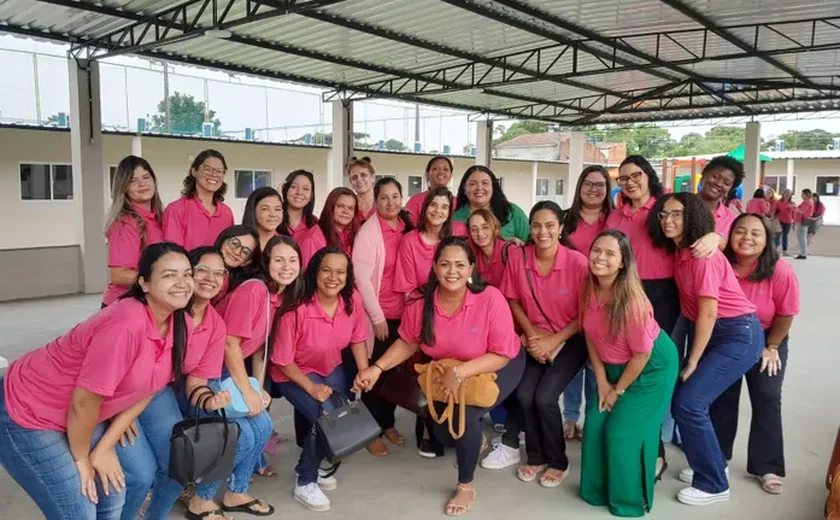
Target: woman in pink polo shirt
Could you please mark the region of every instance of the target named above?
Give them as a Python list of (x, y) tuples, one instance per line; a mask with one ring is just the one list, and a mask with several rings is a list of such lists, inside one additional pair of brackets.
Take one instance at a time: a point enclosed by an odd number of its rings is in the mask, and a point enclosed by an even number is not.
[(501, 239), (499, 222), (489, 209), (481, 208), (472, 212), (467, 222), (469, 233), (470, 243), (476, 256), (476, 267), (484, 280), (489, 284), (495, 287), (500, 287), (505, 270), (505, 257), (509, 254), (514, 244)]
[(280, 190), (283, 202), (283, 217), (279, 229), (279, 233), (291, 236), (299, 244), (306, 232), (317, 224), (317, 219), (314, 215), (315, 197), (315, 187), (313, 174), (305, 170), (295, 170), (288, 174)]
[(745, 213), (753, 213), (765, 216), (768, 216), (770, 211), (770, 205), (767, 200), (767, 196), (763, 188), (757, 188), (754, 193), (752, 199), (747, 203)]
[(357, 218), (359, 225), (363, 224), (375, 214), (376, 210), (376, 204), (374, 192), (375, 170), (369, 157), (363, 157), (360, 159), (354, 158), (347, 166), (347, 174), (357, 198)]
[(723, 202), (742, 184), (744, 176), (743, 163), (729, 156), (718, 156), (709, 161), (704, 168), (701, 175), (701, 188), (698, 195), (712, 214), (715, 225), (714, 231), (718, 234), (719, 242), (719, 249), (725, 249), (732, 223), (737, 215)]
[(824, 214), (826, 209), (825, 205), (821, 202), (819, 194), (813, 192), (812, 197), (814, 204), (814, 208), (812, 216), (808, 224), (807, 237), (807, 243), (809, 249), (812, 244), (813, 238), (822, 226)]
[(673, 342), (655, 321), (652, 308), (639, 279), (628, 238), (619, 230), (606, 230), (596, 238), (589, 253), (589, 275), (583, 295), (580, 318), (597, 384), (597, 397), (587, 401), (586, 419), (582, 449), (580, 497), (594, 506), (607, 506), (614, 515), (628, 517), (641, 517), (653, 507), (653, 486), (656, 479), (656, 461), (662, 420), (669, 405), (678, 373), (678, 357)]
[[(310, 423), (314, 423), (323, 412), (331, 410), (341, 403), (338, 399), (329, 399), (335, 392), (347, 398), (348, 386), (342, 364), (342, 351), (349, 345), (357, 366), (364, 371), (368, 365), (368, 351), (365, 343), (370, 333), (361, 298), (354, 289), (353, 267), (348, 256), (338, 248), (327, 247), (319, 250), (311, 260), (306, 270), (304, 292), (299, 306), (281, 317), (278, 331), (271, 348), (271, 378), (280, 385), (284, 396)], [(318, 468), (325, 455), (320, 440), (310, 434), (304, 442), (303, 450), (296, 468), (295, 499), (311, 510), (326, 511), (331, 507), (329, 500), (318, 485)]]
[[(578, 180), (572, 206), (565, 212), (563, 234), (575, 249), (587, 256), (594, 240), (604, 229), (607, 218), (614, 208), (612, 198), (608, 196), (612, 189), (609, 173), (603, 166), (593, 165), (584, 169)], [(588, 362), (584, 369), (579, 372), (563, 392), (564, 434), (566, 440), (582, 440), (582, 430), (579, 424), (580, 412), (583, 402), (583, 391), (585, 387), (587, 402), (595, 396), (595, 381), (591, 366)]]
[(214, 246), (221, 251), (227, 272), (222, 288), (218, 295), (213, 301), (214, 305), (218, 304), (228, 293), (236, 288), (244, 281), (258, 275), (260, 268), (258, 259), (260, 258), (259, 235), (255, 229), (242, 225), (234, 225), (222, 231), (216, 240)]
[(788, 256), (788, 239), (794, 220), (794, 215), (796, 208), (792, 200), (793, 193), (789, 188), (782, 192), (780, 200), (772, 204), (771, 209), (772, 216), (778, 218), (781, 228), (781, 233), (776, 233), (774, 237), (775, 246), (778, 250), (781, 246), (782, 255)]
[[(524, 374), (516, 392), (521, 412), (526, 445), (527, 463), (519, 466), (517, 474), (521, 481), (530, 482), (538, 478), (543, 487), (558, 487), (568, 475), (569, 464), (563, 434), (563, 417), (558, 405), (560, 394), (583, 366), (588, 355), (577, 318), (582, 287), (588, 272), (586, 256), (561, 244), (563, 211), (554, 201), (540, 201), (532, 209), (530, 215), (531, 238), (527, 247), (511, 250), (500, 290), (509, 300), (513, 316), (523, 332), (522, 342), (528, 352)], [(509, 452), (509, 458), (514, 461), (519, 455), (518, 450)]]
[(163, 241), (162, 216), (162, 205), (157, 188), (157, 178), (149, 163), (140, 157), (128, 156), (118, 164), (112, 184), (112, 204), (106, 220), (106, 234), (108, 250), (109, 283), (103, 295), (102, 308), (112, 303), (130, 287), (137, 275), (137, 265), (144, 246)]
[(680, 432), (683, 449), (693, 472), (681, 472), (680, 478), (691, 482), (691, 486), (680, 491), (677, 497), (679, 501), (691, 505), (706, 505), (728, 499), (730, 493), (724, 458), (708, 413), (710, 405), (729, 387), (743, 376), (759, 359), (764, 343), (764, 336), (756, 314), (756, 306), (745, 296), (729, 263), (721, 251), (716, 251), (710, 258), (694, 258), (691, 245), (714, 229), (714, 220), (701, 199), (690, 193), (677, 193), (663, 196), (653, 208), (661, 223), (661, 231), (653, 236), (656, 243), (676, 253), (675, 272), (682, 312), (693, 326), (694, 332), (690, 336), (691, 347), (673, 400), (672, 413)]
[[(486, 284), (477, 272), (475, 257), (467, 241), (460, 237), (448, 237), (441, 241), (435, 252), (432, 274), (423, 292), (425, 296), (408, 304), (399, 331), (399, 338), (378, 361), (358, 374), (354, 383), (354, 388), (370, 392), (383, 372), (395, 367), (410, 358), (420, 349), (434, 360), (455, 359), (464, 362), (445, 373), (442, 382), (448, 391), (457, 396), (459, 386), (470, 377), (488, 373), (496, 373), (499, 392), (496, 406), (511, 394), (522, 376), (524, 359), (508, 305), (499, 290)], [(454, 495), (445, 506), (447, 516), (460, 516), (469, 512), (477, 495), (473, 479), (482, 444), (481, 418), (489, 409), (466, 406), (464, 435), (455, 441), (458, 472), (458, 484)], [(445, 428), (438, 428), (429, 420), (428, 427), (435, 427), (439, 436), (449, 435)], [(453, 425), (459, 429), (457, 416)]]
[[(448, 188), (452, 179), (453, 171), (453, 165), (451, 160), (445, 156), (435, 156), (428, 161), (425, 171), (425, 175), (428, 186), (427, 190), (412, 196), (405, 205), (405, 209), (409, 212), (412, 224), (417, 227), (422, 220), (421, 215), (422, 208), (428, 194), (436, 188)], [(454, 210), (454, 196), (450, 203)]]
[(438, 187), (428, 191), (419, 213), (418, 228), (406, 234), (400, 245), (397, 261), (394, 283), (394, 290), (408, 294), (425, 285), (428, 280), (436, 247), (440, 240), (452, 234), (452, 195), (447, 187)]
[[(746, 296), (757, 307), (757, 314), (764, 332), (764, 347), (760, 359), (746, 374), (752, 410), (748, 447), (747, 472), (758, 478), (765, 492), (779, 495), (783, 489), (782, 479), (785, 475), (783, 425), (781, 413), (782, 389), (788, 357), (788, 335), (793, 321), (800, 309), (799, 287), (797, 277), (788, 262), (780, 261), (778, 253), (772, 245), (772, 233), (766, 219), (760, 215), (742, 214), (733, 224), (729, 242), (725, 254), (733, 267), (739, 283)], [(731, 460), (738, 423), (741, 382), (740, 378), (715, 401), (710, 410), (717, 437), (726, 460)]]
[(182, 197), (167, 205), (163, 215), (163, 228), (165, 239), (181, 245), (188, 250), (201, 246), (213, 245), (220, 232), (234, 224), (234, 218), (231, 210), (223, 201), (228, 186), (224, 181), (227, 165), (223, 155), (215, 150), (209, 149), (203, 151), (195, 158), (183, 183)]
[(283, 204), (279, 193), (273, 187), (261, 187), (254, 190), (249, 196), (246, 202), (242, 219), (242, 225), (256, 230), (259, 236), (260, 249), (264, 249), (270, 239), (278, 234), (277, 229), (282, 221), (283, 213)]
[[(361, 296), (373, 333), (368, 339), (368, 347), (372, 361), (376, 361), (398, 337), (398, 330), (405, 303), (405, 294), (394, 289), (398, 252), (405, 235), (413, 229), (407, 212), (402, 209), (402, 186), (396, 179), (385, 177), (376, 182), (374, 189), (377, 213), (363, 225), (356, 236), (352, 261), (358, 290)], [(385, 437), (395, 445), (405, 444), (404, 438), (395, 427), (395, 405), (381, 398), (378, 391), (363, 394), (362, 399), (377, 421)], [(368, 448), (370, 452), (381, 457), (388, 454), (388, 448), (381, 439), (376, 439)]]
[[(186, 358), (188, 328), (184, 310), (193, 294), (192, 266), (183, 248), (175, 244), (165, 242), (150, 245), (143, 251), (138, 266), (138, 278), (124, 297), (42, 348), (33, 351), (13, 362), (4, 378), (0, 399), (0, 463), (34, 500), (45, 517), (52, 519), (119, 519), (122, 511), (127, 481), (114, 450), (116, 443), (156, 394), (174, 379), (179, 379), (191, 369)], [(225, 399), (213, 399), (211, 408), (226, 405)]]
[(304, 269), (316, 251), (328, 246), (340, 248), (352, 257), (352, 248), (359, 226), (357, 212), (357, 198), (354, 192), (348, 188), (339, 187), (332, 190), (326, 200), (317, 224), (304, 233), (299, 245), (303, 256), (303, 265)]

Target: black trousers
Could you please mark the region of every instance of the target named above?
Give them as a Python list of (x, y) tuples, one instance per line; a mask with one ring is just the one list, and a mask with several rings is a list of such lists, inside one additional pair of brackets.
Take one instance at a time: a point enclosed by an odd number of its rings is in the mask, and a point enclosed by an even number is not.
[[(363, 392), (361, 400), (367, 407), (382, 430), (393, 428), (395, 424), (395, 415), (396, 405), (382, 398), (379, 394), (379, 388), (382, 383), (382, 378), (380, 378), (373, 390), (368, 392)], [(375, 340), (371, 358), (371, 363), (376, 362), (399, 337), (398, 330), (400, 324), (400, 320), (387, 320), (388, 332), (388, 336), (385, 341)]]
[[(752, 410), (748, 443), (747, 472), (759, 476), (772, 473), (784, 478), (785, 474), (783, 431), (781, 408), (781, 400), (783, 381), (788, 359), (788, 337), (779, 346), (778, 354), (782, 362), (782, 370), (773, 377), (768, 376), (767, 372), (759, 373), (761, 360), (745, 374)], [(710, 407), (710, 416), (722, 451), (727, 460), (731, 460), (738, 425), (739, 407), (742, 382), (741, 378), (720, 396)]]
[(527, 465), (540, 465), (547, 464), (549, 468), (564, 471), (568, 468), (565, 439), (563, 433), (563, 419), (559, 404), (559, 398), (564, 389), (584, 365), (588, 356), (585, 340), (582, 335), (578, 334), (569, 339), (551, 364), (542, 364), (526, 354), (526, 365), (522, 379), (516, 391), (516, 395), (520, 406), (522, 422), (526, 438)]

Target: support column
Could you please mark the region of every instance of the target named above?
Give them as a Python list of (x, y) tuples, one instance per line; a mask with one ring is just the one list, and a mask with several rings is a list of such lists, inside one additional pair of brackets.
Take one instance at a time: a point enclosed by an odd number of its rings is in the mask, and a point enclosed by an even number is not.
[(532, 165), (530, 179), (530, 189), (529, 204), (528, 208), (522, 208), (528, 213), (531, 207), (535, 205), (537, 201), (536, 191), (537, 185), (537, 181), (539, 174), (539, 162), (533, 162)]
[(697, 193), (697, 188), (699, 181), (699, 173), (697, 170), (697, 158), (692, 156), (690, 166), (691, 184), (690, 189), (690, 193)]
[(345, 185), (345, 172), (348, 159), (353, 155), (354, 138), (353, 133), (353, 125), (352, 102), (343, 100), (332, 101), (332, 147), (328, 154), (327, 181), (327, 192)]
[(561, 202), (563, 209), (571, 207), (574, 199), (576, 185), (583, 169), (584, 150), (585, 142), (585, 135), (581, 132), (571, 132), (569, 135), (569, 152), (568, 175), (568, 181), (564, 189), (563, 201)]
[(794, 187), (794, 177), (795, 165), (793, 159), (789, 158), (786, 164), (786, 183), (787, 189), (790, 189), (795, 196)]
[(761, 128), (760, 123), (755, 122), (746, 123), (744, 164), (745, 176), (743, 183), (743, 192), (745, 198), (749, 198), (758, 186), (760, 175), (760, 160), (759, 162)]
[(133, 136), (131, 144), (131, 154), (138, 157), (142, 157), (142, 136)]
[(490, 166), (492, 155), (493, 133), (493, 123), (489, 120), (481, 120), (477, 122), (476, 147), (475, 165)]
[(68, 60), (70, 91), (70, 112), (74, 118), (71, 127), (71, 149), (73, 176), (74, 196), (79, 213), (77, 237), (81, 249), (83, 270), (82, 285), (83, 293), (101, 293), (105, 288), (107, 280), (106, 248), (103, 233), (106, 206), (107, 176), (103, 170), (100, 86), (99, 64), (95, 61), (82, 60), (78, 62), (72, 58)]

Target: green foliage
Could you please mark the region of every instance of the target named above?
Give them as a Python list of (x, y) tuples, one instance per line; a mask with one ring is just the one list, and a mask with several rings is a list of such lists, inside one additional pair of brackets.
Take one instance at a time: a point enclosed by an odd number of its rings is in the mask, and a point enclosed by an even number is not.
[(825, 150), (827, 145), (833, 144), (833, 138), (840, 137), (840, 134), (833, 134), (827, 131), (820, 129), (813, 129), (815, 130), (799, 131), (793, 130), (785, 132), (767, 143), (767, 149), (774, 150), (777, 140), (784, 140), (785, 150)]
[(162, 100), (157, 107), (158, 113), (152, 116), (152, 132), (194, 135), (202, 133), (203, 122), (213, 122), (213, 135), (219, 135), (221, 123), (215, 116), (216, 112), (212, 110), (207, 110), (207, 118), (205, 118), (205, 104), (201, 101), (196, 101), (193, 96), (176, 92), (169, 97), (169, 104), (171, 131), (167, 129), (166, 120), (166, 100)]
[(525, 134), (544, 133), (550, 131), (556, 130), (556, 128), (548, 123), (537, 121), (517, 121), (509, 127), (499, 125), (494, 128), (494, 133), (500, 136), (494, 140), (494, 144), (497, 144), (508, 141)]

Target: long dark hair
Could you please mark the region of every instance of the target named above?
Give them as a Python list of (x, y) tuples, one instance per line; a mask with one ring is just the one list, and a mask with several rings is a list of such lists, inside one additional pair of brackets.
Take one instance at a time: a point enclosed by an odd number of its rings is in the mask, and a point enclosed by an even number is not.
[(418, 219), (418, 229), (421, 233), (427, 231), (426, 214), (431, 203), (437, 197), (445, 197), (450, 203), (449, 213), (439, 232), (438, 236), (439, 240), (452, 234), (452, 216), (454, 211), (453, 202), (453, 197), (451, 191), (445, 187), (440, 187), (429, 190), (424, 199)]
[(765, 216), (755, 213), (743, 213), (736, 217), (731, 226), (724, 254), (733, 266), (737, 263), (737, 258), (732, 245), (733, 232), (741, 221), (748, 217), (753, 217), (758, 219), (761, 223), (765, 233), (765, 247), (758, 257), (755, 271), (748, 276), (746, 280), (755, 281), (760, 281), (772, 278), (775, 272), (776, 266), (780, 258), (779, 253), (773, 245), (772, 240), (774, 236), (769, 221)]
[(242, 220), (242, 225), (258, 230), (258, 226), (256, 218), (256, 209), (258, 204), (264, 199), (273, 196), (277, 197), (282, 202), (282, 198), (279, 192), (275, 189), (271, 187), (261, 187), (256, 189), (249, 195), (244, 208)]
[[(211, 149), (206, 149), (198, 154), (192, 163), (187, 175), (183, 181), (183, 187), (181, 194), (186, 197), (194, 197), (197, 193), (196, 180), (195, 175), (206, 160), (210, 158), (217, 158), (222, 162), (225, 172), (228, 168), (225, 157), (218, 151)], [(213, 204), (216, 205), (223, 200), (227, 189), (227, 184), (223, 181), (221, 187), (213, 193)]]
[(139, 167), (149, 172), (154, 184), (155, 194), (150, 205), (158, 223), (162, 223), (163, 207), (160, 196), (157, 176), (148, 161), (140, 157), (129, 155), (121, 160), (116, 168), (111, 188), (112, 203), (107, 216), (105, 229), (107, 234), (108, 229), (124, 215), (131, 218), (140, 232), (140, 243), (141, 249), (146, 246), (147, 230), (146, 221), (136, 210), (128, 196), (128, 191), (134, 176), (134, 170)]
[[(271, 326), (269, 336), (269, 341), (266, 346), (269, 356), (279, 327), (281, 317), (298, 306), (303, 297), (304, 291), (304, 273), (302, 269), (293, 283), (286, 287), (283, 293), (283, 301), (281, 305), (275, 313)], [(260, 263), (269, 291), (273, 294), (279, 290), (279, 286), (271, 277), (269, 273), (269, 268), (271, 251), (278, 245), (284, 244), (292, 247), (298, 256), (299, 264), (302, 267), (302, 255), (298, 244), (290, 237), (286, 235), (279, 235), (271, 238), (266, 245), (265, 249), (262, 254)]]
[(242, 283), (247, 280), (253, 278), (263, 279), (262, 272), (260, 266), (260, 244), (258, 232), (253, 228), (248, 227), (244, 225), (234, 225), (223, 230), (216, 239), (214, 246), (221, 251), (225, 241), (233, 237), (243, 236), (248, 235), (253, 237), (256, 243), (250, 262), (244, 265), (235, 268), (229, 269), (229, 275), (227, 293), (231, 292)]
[(675, 199), (683, 205), (683, 238), (678, 248), (686, 248), (707, 234), (714, 232), (714, 220), (711, 213), (700, 198), (695, 194), (684, 192), (668, 194), (659, 198), (649, 213), (647, 223), (649, 233), (655, 246), (673, 252), (677, 250), (677, 246), (672, 239), (666, 237), (662, 229), (659, 216), (668, 200)]
[(435, 308), (435, 292), (440, 284), (434, 272), (434, 266), (438, 261), (443, 250), (447, 247), (452, 246), (461, 248), (465, 253), (473, 270), (471, 275), (472, 281), (467, 283), (467, 290), (477, 294), (483, 292), (487, 285), (476, 268), (476, 258), (467, 240), (461, 237), (451, 236), (443, 239), (438, 244), (434, 252), (432, 272), (427, 283), (423, 288), (423, 305), (421, 335), (421, 342), (426, 345), (433, 346), (435, 342), (434, 326)]
[[(390, 177), (383, 177), (376, 181), (374, 188), (374, 204), (376, 204), (376, 200), (378, 197), (383, 186), (391, 184), (396, 187), (401, 196), (403, 196), (403, 189), (401, 183), (394, 178)], [(411, 221), (409, 212), (404, 208), (399, 211), (398, 218), (403, 221), (405, 228), (404, 226), (403, 235), (414, 229), (414, 226)]]
[(302, 299), (305, 302), (311, 302), (317, 292), (317, 276), (324, 258), (331, 254), (343, 256), (347, 262), (347, 272), (345, 285), (339, 294), (343, 300), (345, 313), (349, 316), (353, 314), (353, 293), (355, 289), (355, 280), (352, 263), (349, 256), (341, 249), (336, 247), (326, 247), (317, 251), (307, 265), (305, 276), (305, 287)]
[(566, 210), (563, 221), (563, 236), (570, 242), (569, 238), (574, 234), (578, 226), (582, 204), (581, 193), (585, 181), (589, 174), (597, 172), (601, 175), (606, 183), (605, 197), (601, 207), (601, 212), (606, 219), (614, 207), (613, 200), (611, 196), (612, 185), (610, 176), (608, 170), (604, 167), (600, 165), (591, 165), (583, 170), (578, 179), (576, 186), (574, 199), (570, 208)]
[(506, 225), (510, 220), (511, 208), (511, 204), (506, 197), (496, 176), (488, 167), (481, 165), (475, 165), (468, 168), (463, 175), (459, 186), (457, 198), (456, 207), (460, 208), (465, 206), (469, 209), (469, 202), (466, 195), (465, 190), (468, 179), (473, 173), (477, 171), (485, 173), (490, 177), (493, 191), (490, 202), (490, 209), (499, 221), (502, 226)]
[[(137, 270), (138, 274), (130, 288), (120, 299), (132, 298), (148, 306), (145, 294), (138, 280), (142, 277), (145, 281), (150, 279), (155, 265), (160, 258), (169, 253), (181, 254), (189, 260), (190, 256), (182, 246), (171, 242), (160, 242), (148, 246), (142, 251)], [(172, 327), (173, 343), (172, 354), (173, 378), (177, 381), (183, 377), (183, 363), (187, 348), (187, 330), (185, 315), (189, 310), (189, 304), (187, 308), (175, 310), (172, 314)]]
[[(659, 198), (666, 192), (657, 173), (647, 159), (639, 155), (632, 155), (625, 158), (620, 164), (619, 169), (628, 164), (633, 164), (639, 167), (648, 177), (648, 190), (652, 198)], [(619, 194), (623, 199), (624, 197), (623, 193)]]
[[(557, 202), (550, 200), (544, 200), (536, 203), (531, 209), (529, 215), (529, 229), (532, 224), (535, 216), (538, 211), (547, 210), (553, 213), (557, 217), (559, 226), (564, 226), (564, 212)], [(563, 246), (572, 249), (574, 249), (566, 233), (561, 231), (561, 235), (559, 237), (559, 243)], [(527, 244), (533, 244), (533, 240), (529, 233)]]
[(292, 184), (298, 177), (302, 176), (307, 178), (311, 185), (311, 197), (309, 201), (302, 211), (302, 219), (308, 229), (312, 227), (318, 222), (314, 216), (315, 196), (315, 187), (314, 176), (310, 171), (299, 169), (289, 173), (281, 187), (281, 191), (283, 208), (283, 217), (280, 225), (278, 229), (280, 233), (284, 234), (291, 235), (291, 231), (288, 226), (288, 192)]
[(349, 243), (353, 244), (357, 232), (359, 227), (358, 210), (358, 198), (353, 190), (345, 187), (337, 187), (330, 192), (326, 200), (319, 219), (318, 224), (326, 239), (327, 245), (335, 247), (341, 247), (341, 242), (338, 233), (336, 232), (334, 219), (335, 207), (340, 197), (345, 196), (350, 197), (354, 200), (355, 206), (353, 217), (347, 228), (347, 232), (349, 235)]

